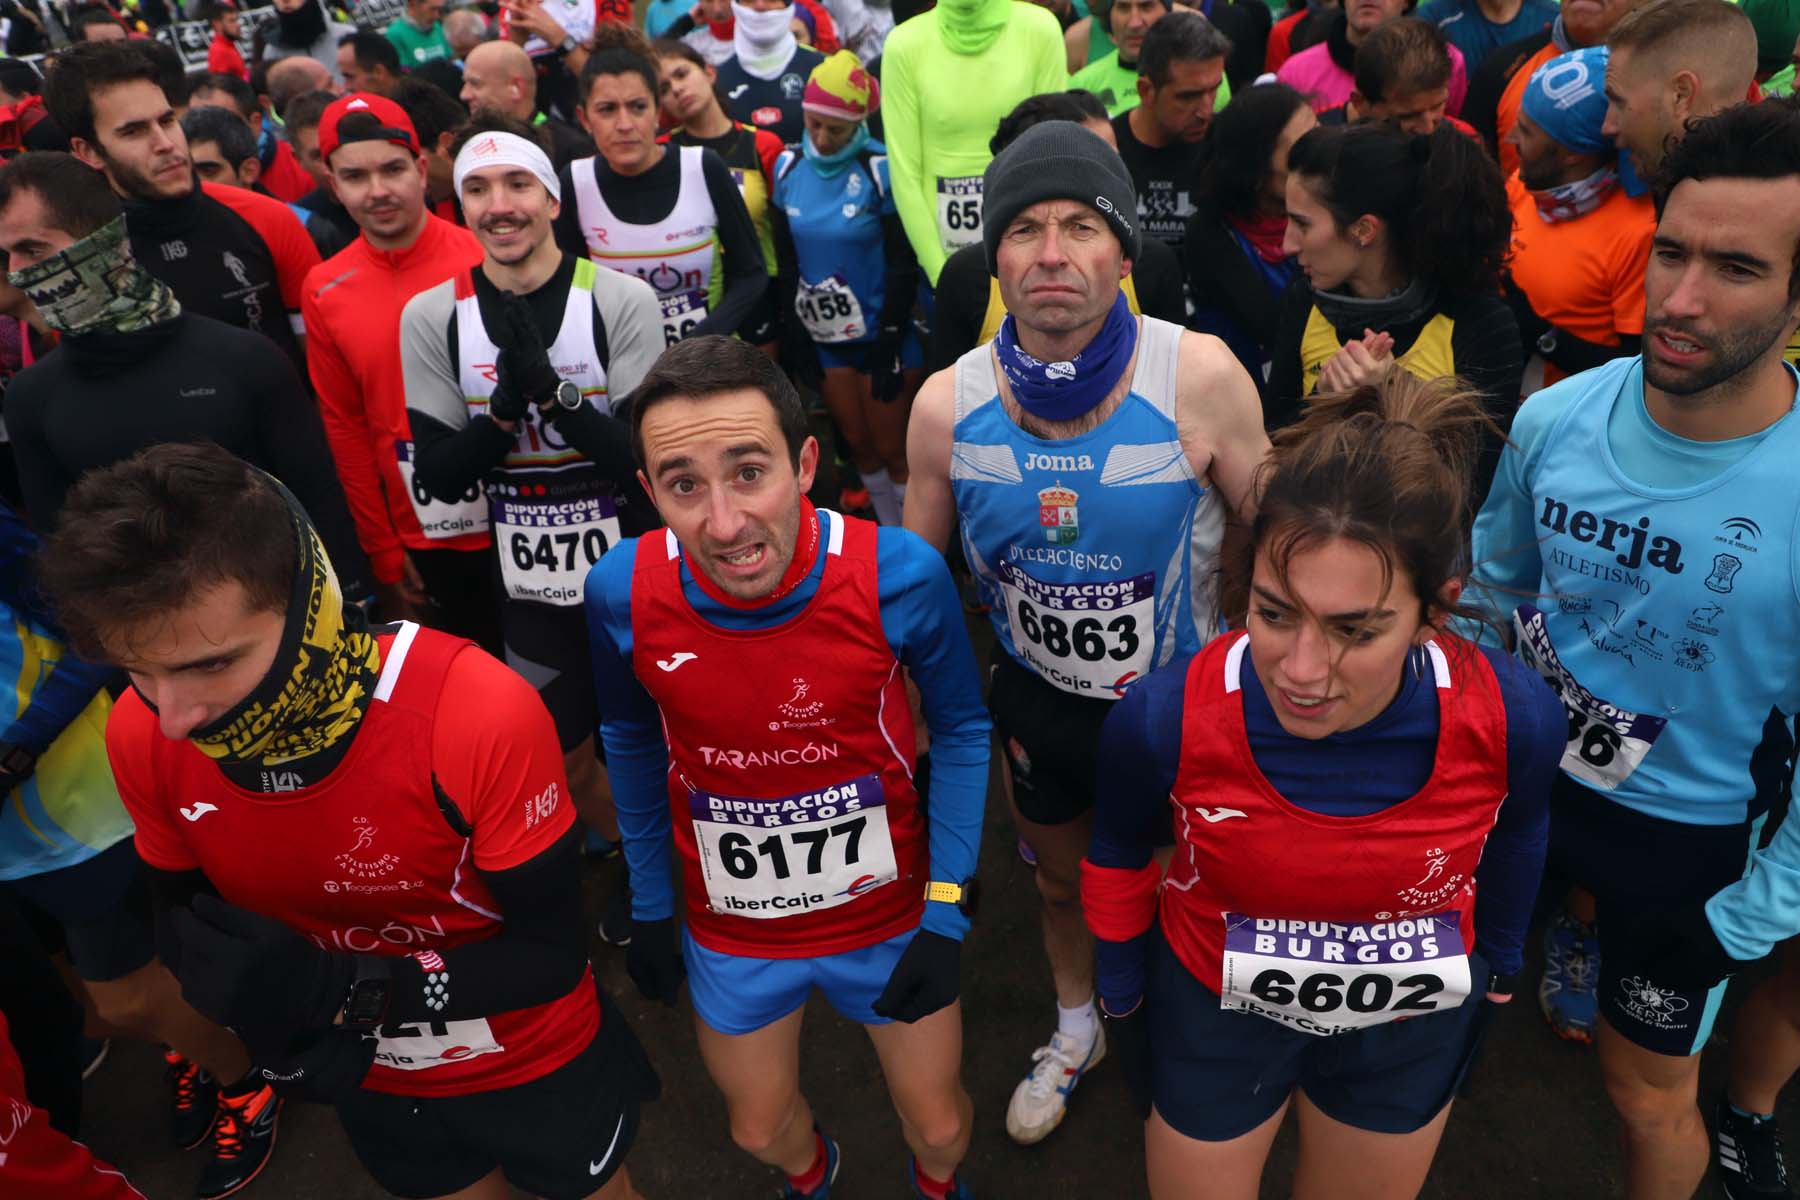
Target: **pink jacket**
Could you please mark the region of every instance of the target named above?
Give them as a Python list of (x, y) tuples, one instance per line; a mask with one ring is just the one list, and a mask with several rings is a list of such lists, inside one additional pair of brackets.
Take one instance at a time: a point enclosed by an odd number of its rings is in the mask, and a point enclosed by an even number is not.
[[(1276, 79), (1308, 96), (1315, 111), (1321, 112), (1342, 105), (1349, 99), (1353, 85), (1352, 75), (1332, 59), (1328, 44), (1321, 42), (1290, 56), (1276, 73)], [(1448, 90), (1447, 111), (1450, 116), (1459, 116), (1468, 86), (1464, 57), (1455, 46), (1448, 47), (1452, 68)]]

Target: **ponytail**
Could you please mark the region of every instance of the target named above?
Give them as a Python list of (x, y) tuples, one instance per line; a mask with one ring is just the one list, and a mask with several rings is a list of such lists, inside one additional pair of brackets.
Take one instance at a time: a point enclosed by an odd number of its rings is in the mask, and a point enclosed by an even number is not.
[[(1445, 585), (1466, 572), (1470, 482), (1478, 461), (1482, 435), (1494, 429), (1480, 393), (1454, 378), (1420, 379), (1398, 366), (1391, 366), (1368, 383), (1350, 390), (1314, 395), (1298, 421), (1274, 434), (1271, 453), (1257, 472), (1255, 487), (1257, 515), (1229, 570), (1234, 595), (1246, 594), (1256, 555), (1263, 552), (1285, 589), (1289, 566), (1297, 553), (1340, 538), (1366, 545), (1384, 561), (1389, 587), (1396, 572), (1405, 571), (1424, 607), (1420, 619), (1438, 623), (1447, 613), (1439, 597)], [(1448, 613), (1482, 620), (1479, 610), (1457, 604)]]
[(1371, 121), (1349, 126), (1318, 126), (1298, 139), (1289, 155), (1289, 172), (1302, 178), (1343, 229), (1367, 213), (1383, 220), (1399, 267), (1410, 279), (1421, 279), (1446, 291), (1489, 291), (1495, 289), (1510, 244), (1512, 221), (1500, 170), (1476, 142), (1445, 122), (1429, 135), (1412, 135), (1384, 122)]

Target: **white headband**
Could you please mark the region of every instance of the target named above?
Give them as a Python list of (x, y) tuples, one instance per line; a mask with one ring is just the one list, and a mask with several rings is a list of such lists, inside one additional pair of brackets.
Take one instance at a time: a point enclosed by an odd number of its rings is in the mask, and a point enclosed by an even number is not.
[(549, 158), (541, 148), (526, 138), (503, 131), (481, 132), (471, 138), (458, 154), (453, 167), (453, 180), (456, 193), (460, 198), (466, 178), (475, 171), (493, 167), (519, 168), (528, 171), (541, 181), (553, 200), (560, 202), (560, 183)]

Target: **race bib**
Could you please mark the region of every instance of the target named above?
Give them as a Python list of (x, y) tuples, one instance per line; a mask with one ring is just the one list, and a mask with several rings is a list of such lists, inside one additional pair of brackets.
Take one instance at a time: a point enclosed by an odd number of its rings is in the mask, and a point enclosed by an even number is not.
[(1014, 651), (1039, 675), (1062, 690), (1080, 695), (1116, 698), (1131, 683), (1150, 669), (1154, 647), (1155, 576), (1149, 573), (1117, 580), (1053, 583), (1040, 581), (1004, 560), (997, 570), (1010, 624)]
[(390, 1022), (380, 1026), (374, 1064), (404, 1071), (426, 1070), (455, 1063), (484, 1054), (499, 1052), (505, 1049), (496, 1042), (486, 1018), (442, 1022)]
[(937, 179), (938, 225), (941, 244), (947, 254), (982, 241), (982, 197), (983, 175)]
[(1220, 996), (1222, 1009), (1252, 1013), (1316, 1036), (1327, 1036), (1458, 1007), (1472, 992), (1469, 962), (1459, 928), (1459, 913), (1451, 912), (1393, 921), (1349, 924), (1261, 918), (1226, 912)]
[(706, 295), (700, 292), (684, 292), (668, 296), (659, 297), (666, 346), (672, 346), (692, 333), (699, 323), (708, 315)]
[(802, 282), (796, 296), (795, 305), (796, 312), (814, 342), (824, 344), (848, 342), (865, 336), (868, 331), (858, 299), (841, 274), (835, 274), (816, 284)]
[(398, 438), (395, 443), (399, 472), (424, 535), (433, 540), (449, 539), (464, 535), (487, 532), (489, 528), (488, 506), (478, 484), (472, 485), (457, 501), (446, 503), (431, 496), (416, 477), (414, 465), (414, 443)]
[(615, 506), (609, 497), (594, 497), (557, 501), (537, 501), (493, 495), (492, 500), (493, 528), (501, 565), (502, 582), (508, 598), (570, 607), (582, 603), (584, 582), (590, 569), (622, 536)]
[(1583, 687), (1563, 665), (1549, 637), (1544, 613), (1530, 605), (1519, 605), (1514, 618), (1521, 659), (1543, 677), (1562, 700), (1569, 721), (1566, 745), (1561, 760), (1561, 768), (1573, 777), (1593, 787), (1613, 791), (1636, 770), (1668, 723), (1665, 718), (1634, 713), (1602, 700)]
[(842, 905), (898, 878), (881, 782), (872, 773), (814, 792), (766, 800), (723, 796), (690, 789), (689, 804), (710, 911), (756, 919), (770, 919)]

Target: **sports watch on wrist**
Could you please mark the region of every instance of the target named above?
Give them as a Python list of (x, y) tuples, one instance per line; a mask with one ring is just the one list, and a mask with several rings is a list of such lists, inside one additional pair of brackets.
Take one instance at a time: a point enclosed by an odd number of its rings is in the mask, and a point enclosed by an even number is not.
[(565, 55), (575, 50), (579, 44), (576, 38), (572, 35), (566, 35), (562, 42), (558, 45), (558, 54)]
[(581, 408), (583, 401), (579, 387), (573, 380), (563, 379), (553, 393), (553, 401), (563, 409), (572, 411)]
[(383, 958), (365, 955), (358, 958), (356, 975), (347, 991), (342, 1008), (342, 1025), (348, 1028), (369, 1029), (378, 1026), (385, 1021), (392, 990), (391, 965)]
[(0, 741), (0, 778), (9, 777), (21, 780), (29, 777), (34, 771), (38, 755), (27, 747), (13, 743)]
[(928, 882), (925, 889), (925, 900), (954, 904), (964, 916), (973, 919), (978, 911), (980, 890), (978, 877), (972, 876), (966, 878), (959, 884), (937, 881)]

